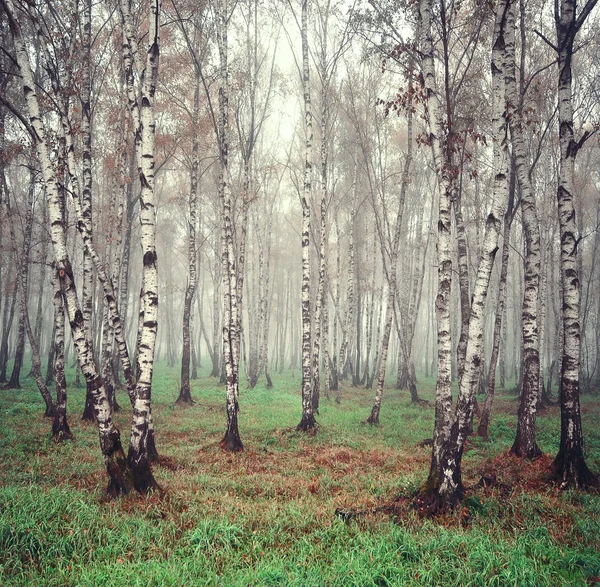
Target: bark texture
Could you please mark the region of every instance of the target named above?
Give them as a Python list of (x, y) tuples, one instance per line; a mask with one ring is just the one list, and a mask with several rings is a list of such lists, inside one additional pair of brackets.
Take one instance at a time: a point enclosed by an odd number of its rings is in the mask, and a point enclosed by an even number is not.
[[(454, 508), (462, 498), (461, 461), (466, 439), (471, 430), (475, 392), (478, 384), (484, 349), (485, 304), (502, 224), (502, 217), (505, 211), (507, 196), (507, 131), (502, 74), (505, 43), (506, 3), (500, 0), (496, 5), (496, 14), (494, 32), (494, 42), (491, 67), (494, 83), (493, 106), (494, 168), (494, 184), (492, 204), (486, 219), (485, 230), (469, 314), (468, 334), (465, 355), (464, 370), (459, 382), (459, 395), (451, 428), (437, 455), (433, 452), (431, 472), (428, 479), (417, 496), (415, 504), (421, 513), (430, 515), (439, 509)], [(428, 24), (424, 29), (425, 35), (430, 28)], [(428, 3), (424, 0), (421, 5)]]
[(59, 191), (57, 181), (57, 173), (52, 162), (46, 138), (46, 131), (41, 114), (33, 77), (26, 48), (23, 41), (20, 27), (15, 17), (15, 10), (12, 0), (0, 0), (7, 15), (16, 50), (17, 60), (20, 69), (24, 95), (28, 110), (29, 122), (35, 133), (35, 145), (42, 172), (47, 203), (51, 237), (55, 259), (55, 265), (80, 367), (93, 398), (101, 448), (109, 478), (108, 493), (114, 495), (129, 492), (133, 486), (133, 478), (122, 448), (119, 430), (115, 427), (102, 380), (97, 371), (93, 358), (93, 349), (84, 327), (82, 310), (78, 300), (73, 273), (66, 244), (66, 232), (61, 210)]
[(308, 34), (308, 0), (301, 0), (302, 81), (304, 112), (304, 179), (302, 192), (300, 197), (302, 209), (302, 281), (301, 290), (302, 324), (302, 417), (296, 429), (306, 431), (314, 429), (316, 425), (313, 407), (311, 372), (311, 340), (310, 275), (310, 210), (312, 162), (312, 143), (313, 137), (311, 103)]
[(585, 461), (579, 396), (580, 388), (580, 338), (581, 290), (578, 267), (578, 234), (576, 222), (574, 200), (574, 169), (577, 152), (587, 138), (586, 133), (577, 142), (574, 137), (572, 95), (572, 69), (573, 47), (577, 32), (596, 3), (595, 0), (589, 0), (577, 15), (575, 0), (562, 0), (557, 6), (556, 23), (558, 54), (558, 94), (560, 161), (557, 198), (560, 232), (560, 265), (562, 281), (562, 326), (563, 336), (562, 365), (560, 375), (561, 437), (559, 450), (554, 462), (555, 473), (563, 488), (570, 486), (584, 488), (598, 484), (598, 477), (589, 470)]
[(521, 192), (521, 205), (525, 245), (525, 267), (522, 318), (523, 369), (522, 378), (521, 399), (518, 414), (517, 433), (511, 452), (523, 458), (534, 458), (542, 454), (535, 437), (536, 415), (539, 393), (539, 348), (537, 311), (539, 287), (540, 259), (540, 236), (535, 197), (529, 174), (529, 164), (523, 130), (522, 112), (519, 106), (515, 68), (515, 30), (516, 26), (515, 11), (515, 1), (511, 0), (508, 5), (506, 31), (506, 68), (505, 77), (507, 100), (507, 111), (516, 169), (517, 178)]

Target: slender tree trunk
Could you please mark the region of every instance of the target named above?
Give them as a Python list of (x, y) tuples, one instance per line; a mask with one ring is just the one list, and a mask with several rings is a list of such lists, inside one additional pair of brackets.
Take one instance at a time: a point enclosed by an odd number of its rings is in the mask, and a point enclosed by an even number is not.
[[(140, 235), (142, 254), (142, 288), (140, 299), (139, 343), (136, 354), (136, 372), (137, 376), (128, 458), (133, 475), (134, 488), (141, 493), (160, 489), (153, 476), (150, 463), (157, 458), (154, 440), (151, 406), (151, 392), (158, 323), (158, 279), (156, 245), (156, 215), (154, 190), (155, 158), (155, 124), (154, 105), (159, 63), (159, 36), (160, 0), (152, 0), (149, 9), (149, 28), (145, 66), (141, 74), (141, 106), (137, 106), (136, 144), (138, 155), (138, 173), (141, 185), (140, 198)], [(123, 0), (120, 5), (125, 33), (130, 52), (134, 57), (137, 53), (127, 2)], [(128, 91), (132, 94), (133, 60), (131, 56), (127, 68)]]
[(511, 181), (507, 211), (504, 216), (503, 239), (500, 273), (494, 325), (492, 349), (486, 385), (486, 395), (482, 412), (478, 426), (477, 434), (487, 441), (489, 421), (495, 390), (496, 368), (499, 354), (506, 299), (506, 291), (510, 245), (510, 232), (513, 215), (514, 189), (514, 182)]
[(228, 151), (229, 147), (229, 80), (227, 20), (229, 15), (228, 0), (219, 0), (216, 14), (217, 36), (220, 64), (219, 109), (218, 133), (220, 158), (219, 183), (219, 194), (221, 202), (222, 243), (222, 263), (224, 294), (223, 341), (223, 360), (225, 372), (226, 394), (227, 428), (220, 446), (229, 451), (242, 451), (243, 446), (238, 429), (238, 404), (240, 332), (238, 314), (238, 273), (233, 239), (231, 183), (229, 173)]
[[(91, 100), (91, 9), (91, 0), (84, 0), (83, 10), (82, 63), (82, 74), (80, 96), (82, 113), (81, 122), (82, 148), (82, 176), (81, 209), (83, 221), (92, 229), (92, 153)], [(90, 337), (93, 337), (93, 264), (89, 253), (85, 247), (83, 253), (82, 311), (83, 315), (84, 327), (88, 330)], [(91, 392), (87, 392), (86, 401), (82, 419), (92, 421), (94, 412)]]
[(304, 104), (304, 131), (305, 135), (304, 170), (304, 182), (301, 196), (302, 216), (302, 279), (301, 294), (302, 316), (302, 418), (296, 429), (303, 431), (313, 430), (316, 426), (313, 405), (313, 394), (311, 376), (311, 328), (310, 287), (310, 211), (312, 160), (311, 156), (313, 135), (310, 90), (310, 80), (308, 34), (308, 0), (301, 0), (302, 81)]
[(378, 375), (375, 399), (371, 412), (366, 422), (370, 424), (378, 424), (384, 385), (390, 336), (395, 309), (397, 290), (398, 257), (404, 208), (407, 189), (410, 179), (410, 168), (412, 160), (412, 148), (413, 120), (412, 105), (409, 104), (407, 110), (407, 150), (404, 165), (398, 205), (398, 209), (389, 263), (386, 259), (386, 247), (385, 236), (382, 230), (379, 231), (384, 269), (387, 277), (388, 291), (383, 333), (379, 355)]
[[(11, 275), (9, 272), (9, 278), (6, 290), (5, 304), (3, 310), (3, 319), (2, 338), (0, 342), (0, 382), (6, 382), (6, 374), (9, 355), (9, 340), (11, 329), (14, 319), (18, 289), (16, 280), (18, 271), (15, 271), (15, 277), (11, 279)], [(10, 284), (12, 284), (12, 293), (9, 288)]]
[(522, 114), (518, 107), (517, 87), (515, 73), (515, 2), (510, 0), (507, 16), (507, 24), (506, 47), (507, 59), (505, 80), (507, 96), (507, 109), (516, 168), (516, 173), (521, 191), (521, 205), (525, 243), (525, 271), (522, 316), (523, 350), (523, 366), (521, 395), (516, 436), (511, 452), (523, 458), (534, 458), (542, 454), (535, 439), (535, 424), (539, 390), (539, 350), (537, 309), (538, 299), (540, 263), (540, 238), (535, 199), (529, 175), (529, 163), (523, 135)]
[(192, 140), (192, 161), (190, 177), (188, 236), (188, 263), (189, 269), (188, 284), (185, 294), (183, 317), (183, 344), (181, 374), (181, 389), (176, 403), (185, 404), (194, 403), (190, 392), (190, 316), (196, 290), (197, 278), (196, 262), (197, 258), (196, 247), (197, 212), (198, 171), (199, 165), (199, 139), (198, 135), (199, 113), (199, 103), (200, 81), (197, 76), (194, 94), (193, 126), (194, 130)]
[[(26, 207), (25, 225), (24, 229), (21, 256), (19, 267), (20, 274), (17, 278), (17, 282), (20, 286), (20, 312), (18, 328), (18, 336), (13, 367), (9, 381), (4, 388), (7, 389), (20, 389), (20, 373), (23, 361), (25, 348), (26, 326), (26, 321), (28, 317), (28, 281), (30, 260), (31, 238), (33, 223), (33, 210), (35, 186), (35, 178), (33, 169), (30, 174), (30, 182)], [(11, 224), (11, 236), (16, 254), (16, 240), (14, 232), (14, 218)], [(7, 207), (8, 205), (8, 193), (7, 196)]]
[(62, 296), (60, 285), (56, 271), (53, 271), (52, 283), (53, 287), (54, 326), (55, 334), (54, 340), (55, 350), (55, 361), (54, 365), (56, 394), (56, 404), (52, 429), (53, 438), (55, 442), (60, 442), (74, 439), (68, 423), (67, 414), (67, 386), (65, 376), (64, 349), (65, 331), (65, 320)]
[(558, 54), (558, 99), (560, 155), (559, 180), (557, 194), (560, 235), (560, 265), (563, 288), (562, 296), (563, 351), (560, 377), (561, 435), (559, 451), (554, 461), (555, 473), (563, 488), (570, 486), (582, 488), (598, 484), (598, 477), (589, 470), (585, 462), (579, 397), (580, 347), (580, 327), (581, 297), (578, 264), (579, 252), (574, 202), (574, 169), (577, 152), (589, 135), (585, 133), (577, 143), (574, 138), (572, 96), (572, 66), (573, 48), (577, 32), (596, 3), (596, 0), (588, 0), (577, 16), (575, 0), (561, 0), (560, 5), (556, 4), (556, 23)]
[[(346, 298), (346, 314), (344, 323), (342, 327), (342, 341), (339, 354), (339, 368), (342, 373), (342, 380), (347, 372), (350, 354), (349, 351), (349, 341), (352, 328), (354, 308), (355, 302), (354, 298), (355, 270), (356, 266), (355, 261), (355, 221), (357, 214), (357, 205), (358, 199), (357, 184), (358, 170), (357, 147), (355, 144), (354, 163), (354, 170), (351, 190), (352, 192), (352, 201), (350, 217), (351, 226), (350, 229), (348, 249), (348, 268)], [(339, 392), (336, 396), (336, 402), (339, 403), (341, 399)]]
[(436, 489), (443, 447), (446, 443), (450, 433), (452, 406), (451, 379), (452, 348), (451, 341), (450, 312), (452, 269), (452, 259), (450, 243), (451, 233), (451, 211), (452, 175), (451, 170), (446, 168), (442, 151), (443, 127), (439, 112), (440, 106), (440, 98), (435, 77), (434, 52), (431, 24), (432, 0), (420, 0), (420, 27), (422, 58), (422, 68), (428, 118), (428, 136), (436, 169), (439, 189), (437, 236), (438, 289), (435, 302), (437, 321), (437, 339), (438, 345), (437, 360), (438, 366), (435, 402), (435, 419), (432, 452), (432, 458), (429, 477), (421, 492)]

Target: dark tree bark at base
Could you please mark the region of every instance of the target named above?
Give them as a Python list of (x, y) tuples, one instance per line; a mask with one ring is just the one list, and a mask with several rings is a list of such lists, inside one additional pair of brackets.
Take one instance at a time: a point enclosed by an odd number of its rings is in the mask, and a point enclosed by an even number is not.
[(95, 417), (93, 401), (93, 397), (91, 392), (86, 392), (86, 398), (84, 410), (81, 419), (82, 421), (91, 422), (95, 422)]
[(597, 475), (590, 471), (586, 463), (580, 446), (578, 451), (576, 448), (568, 457), (565, 451), (561, 449), (553, 462), (553, 479), (560, 483), (561, 490), (572, 486), (576, 489), (583, 490), (600, 485), (600, 480)]
[(416, 404), (423, 404), (430, 403), (426, 400), (424, 400), (419, 397), (418, 394), (416, 383), (412, 378), (409, 378), (409, 389), (411, 397), (411, 403)]
[(266, 388), (268, 389), (272, 389), (273, 387), (273, 383), (269, 373), (267, 371), (266, 376)]
[(55, 416), (55, 408), (54, 404), (51, 399), (52, 398), (44, 398), (45, 400), (45, 406), (46, 404), (45, 410), (44, 417), (50, 418), (54, 418)]
[(317, 388), (318, 389), (313, 389), (313, 392), (311, 400), (313, 412), (318, 415), (320, 396), (319, 389)]
[(109, 482), (106, 490), (106, 494), (111, 497), (129, 494), (134, 487), (134, 480), (132, 472), (124, 453), (119, 439), (114, 444), (109, 454), (105, 454), (106, 466), (109, 478)]
[[(165, 493), (155, 480), (152, 472), (149, 459), (141, 458), (132, 451), (130, 446), (128, 457), (128, 461), (132, 476), (133, 486), (136, 491), (141, 494), (146, 494), (152, 491), (156, 491), (161, 494)], [(150, 452), (148, 446), (148, 454)]]
[(535, 441), (525, 438), (523, 434), (518, 434), (516, 439), (510, 451), (513, 455), (526, 459), (535, 459), (541, 456), (543, 453)]
[(229, 452), (239, 452), (243, 451), (244, 447), (239, 434), (237, 420), (237, 414), (232, 419), (224, 436), (220, 443), (221, 448)]
[(160, 457), (156, 447), (154, 430), (153, 428), (148, 430), (147, 443), (147, 450), (148, 458), (149, 462), (153, 464), (160, 462)]
[(477, 436), (481, 437), (485, 442), (489, 441), (488, 433), (489, 419), (489, 412), (484, 411), (482, 417), (478, 425), (477, 432)]
[(9, 390), (20, 389), (22, 388), (20, 384), (18, 376), (15, 380), (15, 378), (11, 376), (11, 379), (4, 385), (2, 389), (5, 390)]
[(193, 405), (196, 403), (193, 399), (189, 387), (182, 386), (179, 393), (178, 397), (175, 403), (178, 405)]
[(68, 424), (66, 410), (57, 407), (55, 411), (52, 432), (53, 440), (57, 443), (75, 439)]
[(309, 415), (303, 415), (301, 422), (297, 426), (295, 430), (305, 432), (317, 429), (317, 424), (313, 414)]
[(439, 489), (439, 481), (434, 473), (430, 473), (428, 478), (415, 495), (413, 502), (413, 507), (417, 512), (419, 516), (428, 518), (440, 513), (453, 510), (461, 503), (464, 497), (464, 489), (459, 479), (455, 490), (445, 494), (440, 494)]
[(378, 425), (379, 423), (379, 418), (380, 410), (378, 406), (374, 405), (369, 416), (365, 421), (366, 424), (374, 425)]

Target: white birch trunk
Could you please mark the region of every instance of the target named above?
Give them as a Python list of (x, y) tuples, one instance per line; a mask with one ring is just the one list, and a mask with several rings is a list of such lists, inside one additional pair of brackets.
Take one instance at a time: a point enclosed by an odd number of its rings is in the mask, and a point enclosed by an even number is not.
[(579, 240), (575, 217), (574, 194), (574, 169), (577, 152), (589, 135), (585, 132), (578, 142), (574, 138), (572, 95), (572, 69), (573, 47), (577, 32), (596, 3), (596, 0), (588, 0), (577, 16), (575, 0), (562, 0), (556, 4), (556, 22), (558, 54), (558, 97), (560, 156), (559, 179), (557, 193), (558, 212), (560, 229), (560, 263), (562, 286), (562, 325), (563, 335), (562, 366), (560, 374), (561, 436), (559, 451), (554, 461), (556, 475), (563, 487), (572, 486), (581, 489), (598, 483), (598, 478), (588, 468), (585, 462), (583, 447), (583, 436), (579, 398), (580, 344), (581, 335), (580, 328), (581, 296), (578, 268), (578, 258), (581, 254), (578, 249)]
[(149, 14), (149, 28), (145, 67), (141, 74), (141, 107), (139, 111), (140, 126), (139, 130), (140, 140), (139, 144), (138, 171), (141, 186), (140, 195), (140, 238), (143, 263), (142, 272), (142, 284), (140, 304), (143, 309), (143, 317), (139, 328), (140, 338), (136, 360), (136, 371), (137, 377), (128, 458), (134, 477), (135, 489), (141, 492), (159, 489), (151, 471), (150, 462), (153, 451), (153, 430), (151, 414), (151, 391), (158, 322), (158, 279), (156, 245), (156, 217), (154, 187), (154, 162), (155, 126), (154, 105), (159, 63), (159, 24), (161, 4), (159, 0), (153, 0), (150, 5)]
[(221, 235), (224, 295), (223, 342), (223, 357), (225, 372), (226, 394), (227, 428), (220, 446), (229, 451), (239, 451), (244, 448), (239, 435), (238, 424), (239, 348), (238, 289), (238, 276), (233, 238), (232, 215), (232, 202), (228, 155), (229, 145), (229, 81), (227, 20), (229, 15), (229, 7), (228, 0), (218, 0), (216, 14), (217, 36), (220, 64), (219, 109), (218, 135), (220, 156), (219, 189), (221, 207), (222, 237)]
[[(430, 476), (416, 499), (416, 506), (422, 514), (431, 514), (441, 508), (453, 507), (462, 499), (461, 460), (465, 442), (471, 428), (474, 395), (479, 377), (480, 366), (483, 361), (483, 350), (485, 315), (485, 304), (494, 261), (498, 247), (498, 241), (507, 199), (507, 132), (502, 74), (506, 16), (505, 1), (499, 1), (496, 6), (496, 21), (494, 31), (494, 48), (492, 56), (492, 73), (494, 81), (493, 110), (494, 165), (494, 184), (492, 205), (487, 217), (481, 255), (479, 262), (471, 306), (464, 367), (454, 419), (448, 435), (441, 444), (436, 456), (435, 437)], [(430, 28), (428, 0), (423, 0), (421, 12), (423, 31), (427, 38), (431, 34)], [(445, 186), (440, 183), (440, 198), (443, 199)], [(432, 147), (438, 146), (437, 141), (432, 141)], [(425, 52), (432, 47), (428, 42)], [(428, 71), (425, 76), (432, 75), (433, 71)], [(440, 244), (438, 239), (438, 257)], [(440, 269), (443, 263), (439, 259)], [(430, 126), (432, 121), (430, 112)]]
[(461, 460), (466, 440), (471, 430), (472, 424), (474, 400), (484, 359), (485, 304), (502, 226), (502, 219), (506, 209), (508, 193), (508, 154), (507, 117), (505, 105), (505, 86), (503, 76), (505, 65), (505, 49), (509, 36), (505, 27), (509, 26), (505, 0), (497, 2), (492, 56), (493, 104), (494, 183), (491, 209), (487, 215), (471, 305), (464, 365), (454, 419), (448, 440), (443, 448), (438, 481), (438, 492), (439, 505), (454, 507), (462, 497), (463, 491), (461, 476)]
[(404, 165), (398, 205), (398, 209), (389, 263), (386, 268), (386, 258), (384, 236), (380, 231), (381, 244), (384, 266), (384, 270), (387, 275), (388, 291), (387, 301), (378, 367), (377, 386), (374, 404), (366, 422), (370, 424), (378, 424), (385, 378), (388, 351), (397, 293), (397, 282), (398, 256), (402, 226), (404, 207), (408, 185), (410, 181), (410, 168), (412, 160), (412, 140), (413, 120), (412, 105), (409, 103), (407, 114), (407, 150)]
[(522, 385), (516, 438), (511, 451), (516, 455), (527, 458), (533, 458), (542, 454), (535, 440), (535, 421), (539, 392), (539, 352), (537, 306), (538, 302), (540, 262), (540, 239), (535, 197), (529, 176), (529, 165), (522, 125), (522, 116), (519, 105), (515, 72), (515, 1), (510, 0), (507, 14), (506, 37), (506, 64), (505, 77), (507, 100), (507, 112), (515, 161), (517, 177), (521, 191), (521, 205), (525, 244), (525, 269), (522, 313), (523, 363)]
[(438, 265), (438, 289), (435, 302), (437, 322), (438, 362), (435, 407), (435, 419), (431, 469), (429, 478), (434, 486), (436, 482), (442, 449), (450, 433), (452, 403), (451, 384), (451, 356), (450, 301), (452, 273), (452, 261), (450, 241), (451, 235), (451, 216), (452, 170), (447, 168), (442, 151), (443, 131), (439, 112), (440, 106), (440, 98), (436, 82), (431, 18), (432, 0), (420, 0), (420, 15), (422, 64), (428, 123), (428, 138), (431, 148), (439, 186), (437, 259)]
[(308, 26), (308, 0), (301, 0), (302, 81), (304, 110), (304, 175), (303, 190), (300, 197), (302, 209), (302, 277), (301, 294), (302, 316), (302, 418), (296, 429), (304, 431), (314, 429), (316, 425), (312, 402), (311, 369), (311, 327), (310, 294), (310, 207), (312, 172), (312, 143), (313, 137), (310, 86), (309, 51), (307, 34)]

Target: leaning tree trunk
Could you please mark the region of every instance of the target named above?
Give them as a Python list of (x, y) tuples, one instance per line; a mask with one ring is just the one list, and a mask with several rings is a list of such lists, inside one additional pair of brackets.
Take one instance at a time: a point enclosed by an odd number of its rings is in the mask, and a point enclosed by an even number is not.
[[(465, 442), (472, 426), (473, 400), (479, 378), (480, 366), (483, 362), (485, 314), (485, 304), (495, 257), (507, 199), (507, 150), (505, 146), (507, 139), (507, 130), (503, 79), (506, 12), (505, 2), (500, 0), (496, 6), (496, 16), (492, 57), (493, 95), (493, 136), (495, 148), (494, 165), (495, 169), (492, 205), (486, 220), (485, 230), (470, 310), (470, 316), (464, 367), (455, 414), (448, 437), (442, 445), (437, 462), (435, 452), (432, 458), (432, 468), (429, 478), (416, 497), (416, 505), (422, 514), (433, 514), (439, 509), (455, 507), (462, 498), (461, 461)], [(428, 0), (421, 2), (424, 32), (427, 36), (431, 35)], [(440, 198), (444, 192), (440, 188)], [(432, 47), (428, 42), (426, 49)]]
[(518, 414), (517, 433), (511, 452), (523, 458), (534, 458), (542, 454), (536, 442), (535, 429), (536, 413), (539, 394), (539, 350), (537, 309), (539, 285), (540, 259), (540, 237), (535, 198), (529, 175), (529, 164), (523, 132), (522, 113), (518, 108), (517, 87), (515, 73), (515, 1), (510, 0), (507, 16), (506, 55), (506, 73), (505, 78), (507, 98), (507, 109), (517, 176), (521, 193), (521, 205), (525, 245), (525, 269), (522, 313), (523, 363), (521, 398)]
[(562, 295), (563, 351), (560, 379), (561, 431), (560, 447), (554, 462), (555, 475), (563, 487), (571, 486), (582, 488), (596, 484), (599, 480), (587, 467), (584, 456), (583, 437), (579, 397), (580, 345), (580, 303), (581, 296), (578, 269), (578, 242), (574, 203), (574, 169), (576, 154), (590, 134), (585, 133), (578, 142), (575, 141), (573, 128), (572, 85), (572, 66), (573, 46), (577, 32), (596, 2), (589, 0), (576, 18), (576, 0), (560, 0), (560, 13), (556, 13), (556, 23), (558, 46), (558, 99), (560, 155), (559, 180), (557, 194), (560, 235), (560, 264), (563, 288)]
[(296, 429), (303, 431), (313, 430), (316, 426), (312, 401), (311, 372), (311, 331), (310, 286), (310, 206), (312, 165), (311, 156), (313, 134), (310, 89), (309, 51), (307, 34), (308, 22), (308, 0), (301, 0), (302, 20), (301, 36), (302, 48), (302, 80), (304, 107), (304, 130), (305, 134), (304, 171), (304, 183), (301, 195), (302, 217), (302, 275), (301, 296), (302, 318), (302, 418)]
[(476, 434), (487, 441), (489, 421), (495, 390), (496, 367), (499, 355), (506, 297), (506, 292), (510, 244), (510, 230), (513, 217), (514, 183), (511, 181), (507, 211), (504, 216), (503, 240), (500, 273), (493, 334), (492, 350), (490, 358), (486, 386), (486, 395)]
[(93, 349), (83, 324), (83, 316), (77, 295), (73, 273), (66, 244), (66, 235), (57, 180), (58, 173), (52, 161), (46, 139), (46, 132), (40, 110), (27, 50), (23, 41), (20, 27), (14, 16), (15, 10), (12, 0), (0, 0), (7, 16), (15, 45), (17, 60), (20, 69), (24, 95), (29, 114), (29, 121), (35, 133), (35, 145), (42, 172), (47, 202), (51, 237), (56, 264), (55, 271), (58, 275), (62, 293), (80, 366), (87, 383), (87, 387), (93, 394), (95, 414), (98, 426), (100, 444), (109, 478), (108, 493), (114, 495), (129, 492), (133, 485), (132, 475), (122, 448), (119, 431), (114, 425), (102, 379), (98, 374), (93, 358)]
[[(26, 207), (26, 214), (21, 255), (17, 279), (17, 283), (20, 288), (20, 313), (19, 317), (17, 342), (13, 367), (10, 378), (4, 389), (20, 389), (20, 372), (22, 367), (24, 355), (25, 345), (28, 296), (29, 291), (28, 286), (29, 267), (31, 243), (31, 238), (33, 222), (33, 212), (35, 181), (35, 172), (32, 168), (30, 175), (30, 182)], [(11, 236), (16, 258), (16, 241), (14, 231), (14, 224), (12, 221), (10, 225), (11, 231)], [(6, 194), (7, 202), (7, 210), (9, 205), (8, 194)]]
[(410, 167), (412, 160), (412, 135), (413, 121), (412, 104), (409, 103), (407, 109), (407, 148), (400, 191), (396, 221), (389, 262), (386, 262), (386, 238), (382, 229), (378, 231), (380, 236), (384, 270), (387, 276), (388, 288), (388, 293), (383, 332), (379, 354), (378, 375), (375, 399), (371, 412), (366, 422), (370, 424), (378, 424), (387, 364), (387, 358), (393, 318), (395, 311), (397, 284), (398, 256), (405, 200), (410, 177)]

